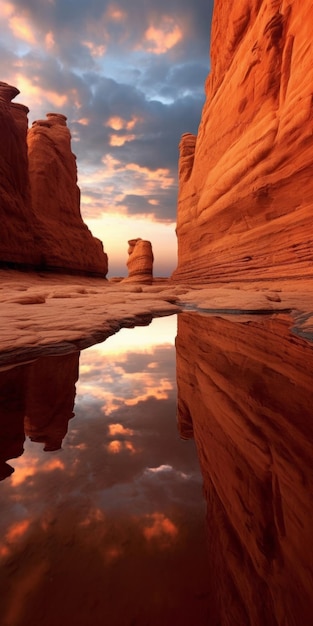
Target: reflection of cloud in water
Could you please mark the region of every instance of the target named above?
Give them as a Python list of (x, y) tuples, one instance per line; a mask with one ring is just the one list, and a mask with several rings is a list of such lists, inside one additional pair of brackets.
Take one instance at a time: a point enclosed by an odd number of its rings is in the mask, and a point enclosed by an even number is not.
[[(181, 597), (195, 603), (196, 593), (206, 593), (206, 561), (203, 543), (205, 535), (202, 484), (193, 443), (179, 440), (176, 421), (175, 364), (174, 347), (168, 344), (147, 349), (142, 345), (139, 351), (140, 373), (135, 372), (135, 356), (129, 352), (117, 357), (118, 365), (112, 355), (107, 355), (97, 346), (81, 354), (82, 374), (74, 407), (75, 417), (71, 422), (61, 451), (46, 453), (39, 444), (26, 440), (24, 457), (13, 461), (17, 472), (1, 484), (6, 503), (0, 520), (0, 536), (5, 537), (10, 530), (25, 528), (13, 545), (3, 541), (0, 546), (0, 560), (13, 562), (11, 583), (0, 576), (0, 594), (6, 589), (5, 611), (0, 613), (1, 623), (13, 613), (16, 587), (24, 590), (24, 580), (35, 580), (31, 592), (27, 589), (27, 603), (22, 592), (21, 600), (25, 622), (32, 623), (31, 617), (42, 610), (41, 602), (50, 607), (52, 623), (61, 623), (56, 607), (68, 608), (67, 621), (73, 619), (79, 599), (89, 597), (93, 604), (84, 603), (81, 610), (93, 626), (100, 626), (94, 614), (110, 610), (116, 617), (114, 624), (124, 624), (125, 611), (131, 618), (140, 610), (151, 620), (151, 590), (158, 590), (160, 606), (166, 607), (169, 586), (176, 598), (175, 606), (179, 608)], [(197, 573), (192, 581), (188, 580), (191, 566)], [(156, 390), (161, 388), (165, 395), (159, 400)], [(141, 590), (142, 600), (138, 598), (138, 585)], [(151, 624), (162, 623), (162, 614), (158, 622), (152, 620)], [(144, 602), (145, 608), (139, 607), (138, 602)], [(195, 614), (197, 625), (202, 623)], [(23, 626), (17, 618), (16, 626)]]
[(166, 547), (168, 543), (174, 540), (177, 536), (179, 531), (176, 525), (168, 518), (164, 514), (160, 513), (153, 513), (145, 516), (144, 520), (144, 524), (143, 533), (145, 537), (148, 541), (153, 540), (158, 540), (162, 547)]
[(50, 472), (54, 470), (59, 469), (64, 470), (65, 468), (64, 464), (60, 458), (46, 459), (43, 463), (40, 458), (33, 457), (33, 465), (30, 465), (28, 455), (19, 458), (15, 463), (15, 471), (11, 478), (11, 483), (13, 487), (17, 487), (25, 481), (31, 479), (35, 475), (37, 471), (46, 472)]
[(109, 435), (113, 436), (116, 435), (127, 435), (131, 436), (135, 433), (134, 432), (133, 430), (129, 428), (125, 428), (122, 424), (117, 423), (113, 424), (109, 424)]
[(136, 352), (127, 352), (123, 355), (119, 354), (116, 360), (112, 361), (112, 354), (105, 354), (104, 350), (99, 350), (97, 346), (90, 348), (83, 356), (83, 363), (80, 368), (80, 377), (77, 387), (77, 395), (83, 404), (89, 404), (92, 397), (97, 398), (103, 402), (103, 410), (107, 416), (123, 403), (132, 405), (151, 396), (161, 399), (166, 399), (175, 386), (175, 356), (172, 345), (167, 344), (156, 346), (148, 351), (146, 348), (137, 348)]

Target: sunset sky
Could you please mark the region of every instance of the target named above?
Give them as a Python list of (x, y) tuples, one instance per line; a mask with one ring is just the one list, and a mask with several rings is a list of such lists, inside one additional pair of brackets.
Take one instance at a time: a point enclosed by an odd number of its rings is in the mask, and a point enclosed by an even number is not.
[(83, 218), (95, 236), (100, 237), (109, 256), (109, 276), (126, 274), (127, 240), (136, 237), (148, 238), (152, 243), (155, 258), (154, 275), (168, 275), (176, 267), (176, 241), (175, 228), (176, 214), (178, 146), (182, 133), (197, 132), (204, 100), (204, 83), (209, 71), (210, 26), (213, 0), (132, 0), (88, 0), (15, 0), (11, 2), (0, 0), (1, 27), (0, 50), (1, 80), (16, 86), (22, 92), (15, 100), (30, 107), (29, 122), (45, 117), (46, 112), (59, 112), (66, 115), (72, 136), (72, 150), (77, 155), (78, 181), (82, 193), (81, 208)]

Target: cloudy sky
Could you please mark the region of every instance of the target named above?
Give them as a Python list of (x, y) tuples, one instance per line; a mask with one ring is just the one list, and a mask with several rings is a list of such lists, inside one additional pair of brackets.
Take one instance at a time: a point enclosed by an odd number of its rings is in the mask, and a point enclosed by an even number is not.
[(209, 52), (210, 26), (213, 0), (94, 0), (0, 0), (1, 27), (0, 50), (1, 79), (18, 87), (21, 93), (16, 99), (30, 107), (29, 122), (45, 117), (46, 112), (60, 112), (66, 115), (72, 135), (72, 149), (77, 156), (78, 180), (82, 193), (82, 215), (92, 232), (102, 240), (109, 257), (109, 275), (126, 274), (127, 240), (134, 237), (150, 238), (154, 250), (156, 275), (168, 274), (176, 266), (176, 239), (175, 235), (178, 145), (183, 132), (197, 132), (204, 100), (204, 82), (209, 71)]

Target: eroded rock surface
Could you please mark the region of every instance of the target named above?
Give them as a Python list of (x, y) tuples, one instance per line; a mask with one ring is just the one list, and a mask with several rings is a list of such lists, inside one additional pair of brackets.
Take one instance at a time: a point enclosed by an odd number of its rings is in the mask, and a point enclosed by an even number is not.
[(178, 316), (177, 355), (178, 416), (183, 436), (194, 435), (204, 480), (204, 488), (207, 501), (207, 517), (212, 596), (217, 602), (211, 606), (211, 626), (292, 626), (311, 623), (313, 606), (312, 590), (313, 570), (312, 493), (313, 473), (312, 469), (313, 439), (312, 415), (313, 397), (312, 385), (313, 345), (290, 334), (290, 321), (286, 315), (279, 314), (272, 318), (257, 316), (241, 321), (183, 313)]
[(128, 255), (129, 255), (127, 263), (128, 271), (128, 276), (124, 281), (140, 283), (151, 284), (153, 279), (153, 255), (151, 242), (140, 238), (136, 238), (128, 241)]
[(45, 269), (106, 276), (108, 268), (107, 256), (103, 251), (102, 243), (92, 235), (83, 221), (80, 212), (80, 191), (77, 185), (77, 170), (75, 157), (71, 150), (71, 136), (66, 124), (66, 118), (60, 114), (48, 114), (47, 119), (36, 121), (28, 132), (28, 107), (10, 101), (19, 94), (19, 89), (0, 81), (0, 214), (1, 226), (0, 249), (0, 265), (6, 267), (33, 269)]
[(77, 174), (76, 159), (71, 150), (71, 135), (66, 123), (66, 119), (64, 115), (49, 113), (46, 120), (39, 120), (34, 123), (28, 133), (28, 151), (32, 206), (36, 219), (36, 235), (40, 239), (41, 259), (41, 266), (50, 269), (67, 269), (73, 271), (78, 271), (106, 276), (108, 267), (107, 256), (103, 251), (102, 243), (92, 235), (82, 219), (80, 211), (80, 191), (77, 185)]
[(173, 276), (174, 280), (223, 281), (236, 280), (308, 276), (313, 274), (312, 198), (313, 194), (313, 160), (312, 107), (313, 48), (310, 25), (313, 17), (313, 5), (299, 0), (272, 1), (248, 0), (230, 5), (220, 0), (215, 0), (211, 44), (211, 72), (206, 83), (206, 99), (197, 138), (189, 134), (183, 135), (180, 147), (180, 183), (178, 205), (178, 266)]
[(0, 217), (1, 225), (0, 248), (0, 263), (13, 267), (22, 264), (28, 266), (39, 265), (39, 252), (35, 245), (33, 221), (28, 173), (27, 150), (27, 145), (26, 141), (28, 122), (27, 118), (28, 108), (20, 104), (15, 104), (10, 101), (19, 93), (18, 89), (0, 81)]

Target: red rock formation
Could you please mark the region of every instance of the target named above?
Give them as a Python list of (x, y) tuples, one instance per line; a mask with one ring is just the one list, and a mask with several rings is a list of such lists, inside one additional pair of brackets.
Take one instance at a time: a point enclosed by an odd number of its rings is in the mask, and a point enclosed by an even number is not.
[(152, 246), (150, 242), (140, 238), (128, 240), (129, 247), (128, 250), (129, 257), (127, 262), (128, 272), (128, 276), (124, 281), (140, 283), (151, 284), (153, 279), (153, 257)]
[(41, 252), (41, 264), (44, 268), (88, 273), (102, 276), (106, 276), (108, 268), (107, 256), (103, 251), (102, 243), (92, 235), (82, 219), (80, 211), (80, 191), (77, 185), (77, 174), (76, 159), (71, 150), (71, 136), (66, 124), (66, 117), (60, 114), (49, 113), (46, 120), (35, 121), (28, 133), (28, 147), (29, 171), (31, 187), (32, 209), (36, 218), (36, 235), (39, 239)]
[(0, 248), (0, 264), (13, 267), (21, 265), (32, 266), (39, 264), (39, 253), (35, 245), (28, 173), (26, 136), (28, 123), (27, 118), (28, 108), (20, 104), (14, 104), (10, 101), (19, 93), (18, 89), (0, 81), (0, 134), (1, 138), (0, 151), (0, 217), (1, 225)]
[(313, 239), (311, 223), (313, 190), (312, 82), (313, 78), (312, 3), (299, 0), (271, 0), (247, 0), (231, 4), (215, 0), (212, 28), (211, 51), (212, 68), (206, 84), (206, 98), (198, 134), (193, 151), (194, 137), (183, 135), (180, 147), (180, 181), (177, 224), (178, 246), (178, 266), (172, 277), (176, 280), (209, 281), (254, 279), (309, 275), (313, 273)]
[(81, 217), (80, 210), (80, 193), (77, 183), (76, 159), (71, 151), (70, 136), (65, 117), (57, 114), (47, 114), (47, 120), (35, 122), (32, 129), (28, 131), (27, 107), (10, 101), (20, 92), (16, 88), (0, 81), (0, 214), (1, 226), (0, 249), (0, 265), (7, 267), (56, 270), (66, 272), (91, 274), (105, 277), (108, 269), (107, 255), (103, 251), (102, 243), (91, 234)]
[(225, 319), (183, 313), (178, 316), (177, 355), (178, 416), (184, 432), (193, 430), (204, 480), (204, 488), (207, 501), (207, 517), (209, 548), (208, 567), (211, 571), (217, 606), (212, 606), (212, 626), (294, 626), (311, 624), (313, 608), (312, 584), (313, 576), (312, 488), (313, 426), (312, 416), (313, 398), (312, 378), (313, 360), (313, 346), (289, 332), (290, 321), (283, 313), (265, 321), (261, 318), (239, 323)]

